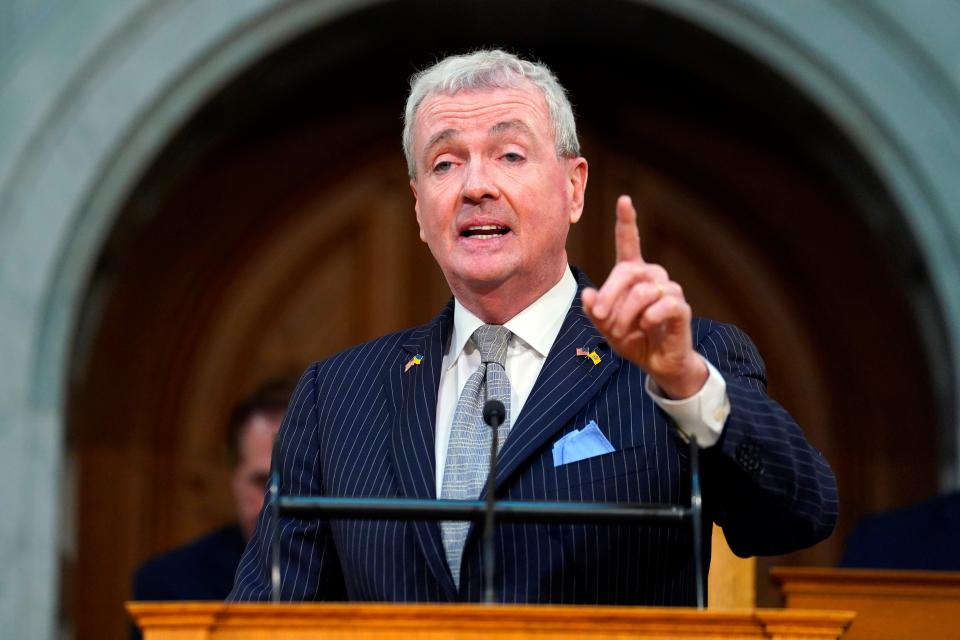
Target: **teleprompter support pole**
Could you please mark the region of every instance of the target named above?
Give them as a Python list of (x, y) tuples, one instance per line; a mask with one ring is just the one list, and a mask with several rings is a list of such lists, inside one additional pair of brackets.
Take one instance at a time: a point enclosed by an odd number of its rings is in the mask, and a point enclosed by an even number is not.
[(275, 438), (273, 445), (271, 457), (271, 469), (269, 483), (269, 495), (272, 524), (271, 535), (271, 601), (278, 604), (281, 598), (280, 551), (280, 502), (279, 487), (280, 483), (279, 460), (279, 438)]
[(693, 547), (695, 572), (697, 608), (702, 610), (705, 606), (705, 574), (703, 564), (703, 543), (702, 502), (699, 468), (699, 448), (695, 437), (691, 436), (689, 440), (691, 479), (691, 509), (693, 537)]

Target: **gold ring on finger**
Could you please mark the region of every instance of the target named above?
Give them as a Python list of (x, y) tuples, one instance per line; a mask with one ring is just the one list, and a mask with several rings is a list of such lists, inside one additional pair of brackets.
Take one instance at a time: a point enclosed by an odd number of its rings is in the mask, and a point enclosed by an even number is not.
[(658, 293), (658, 299), (662, 298), (664, 294), (665, 290), (663, 284), (658, 282), (657, 281), (656, 286)]

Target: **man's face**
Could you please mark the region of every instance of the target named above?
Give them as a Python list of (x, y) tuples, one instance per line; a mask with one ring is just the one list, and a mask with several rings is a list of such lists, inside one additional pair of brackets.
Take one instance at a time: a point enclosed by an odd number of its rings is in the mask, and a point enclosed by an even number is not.
[(569, 226), (580, 218), (587, 175), (586, 161), (582, 158), (558, 158), (547, 105), (541, 91), (531, 84), (517, 89), (460, 92), (454, 95), (436, 94), (425, 99), (418, 109), (414, 128), (413, 147), (417, 176), (412, 182), (421, 239), (428, 244), (455, 295), (484, 295), (509, 282), (509, 290), (542, 294), (559, 280), (567, 263), (565, 245)]
[(234, 470), (231, 483), (239, 523), (246, 538), (250, 538), (255, 527), (256, 521), (263, 504), (265, 490), (269, 477), (273, 439), (280, 427), (282, 416), (259, 413), (253, 415), (247, 422), (241, 433), (239, 444), (239, 460)]

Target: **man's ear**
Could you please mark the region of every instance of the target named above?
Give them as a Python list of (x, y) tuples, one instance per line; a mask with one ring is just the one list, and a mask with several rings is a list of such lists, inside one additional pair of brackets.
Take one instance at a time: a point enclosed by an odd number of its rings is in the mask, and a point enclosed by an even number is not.
[(414, 178), (409, 181), (411, 190), (415, 199), (415, 207), (416, 218), (419, 228), (419, 232), (420, 238), (423, 242), (427, 241), (425, 236), (421, 219), (421, 214), (420, 210), (416, 179)]
[(586, 159), (582, 157), (568, 159), (569, 167), (568, 181), (569, 213), (569, 220), (570, 224), (575, 224), (581, 217), (584, 204), (585, 190), (588, 177), (588, 164)]

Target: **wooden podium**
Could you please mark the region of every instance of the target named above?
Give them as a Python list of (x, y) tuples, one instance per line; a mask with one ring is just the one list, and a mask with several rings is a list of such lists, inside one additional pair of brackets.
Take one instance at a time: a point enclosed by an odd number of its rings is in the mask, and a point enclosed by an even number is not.
[(911, 638), (946, 640), (960, 640), (960, 573), (945, 572), (779, 567), (771, 570), (771, 577), (780, 587), (788, 608), (807, 608), (828, 607), (856, 611), (856, 622), (846, 637), (850, 640), (888, 640)]
[(660, 638), (673, 640), (771, 638), (782, 640), (839, 639), (854, 617), (853, 612), (758, 609), (721, 611), (670, 608), (583, 606), (339, 603), (255, 604), (193, 603), (127, 603), (128, 610), (144, 632), (144, 640), (304, 640), (308, 639), (367, 640), (407, 639), (430, 640), (519, 640), (523, 638), (597, 639)]

